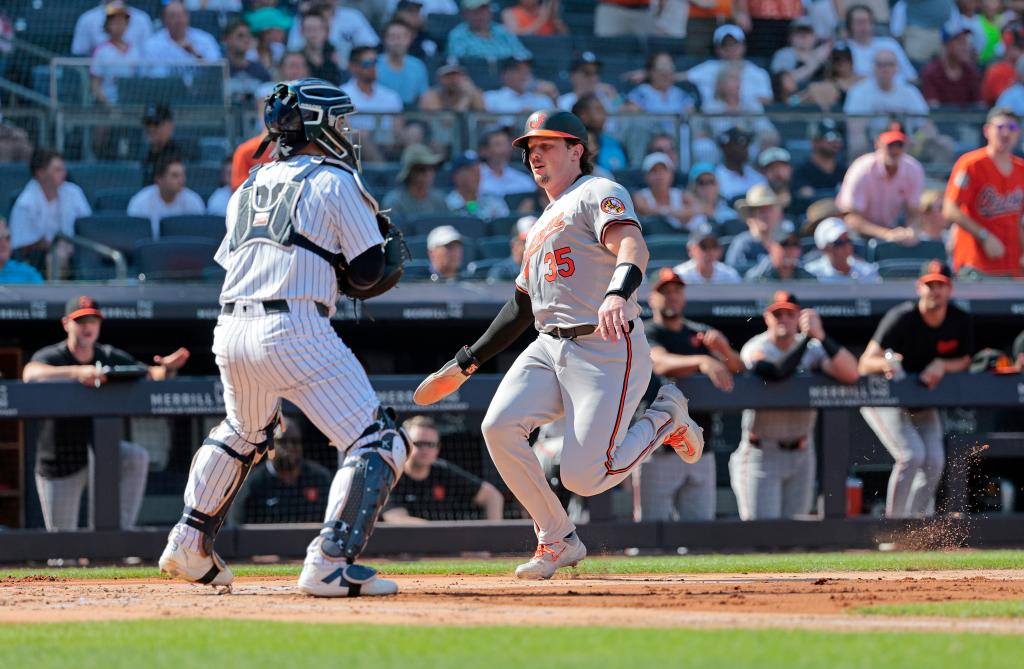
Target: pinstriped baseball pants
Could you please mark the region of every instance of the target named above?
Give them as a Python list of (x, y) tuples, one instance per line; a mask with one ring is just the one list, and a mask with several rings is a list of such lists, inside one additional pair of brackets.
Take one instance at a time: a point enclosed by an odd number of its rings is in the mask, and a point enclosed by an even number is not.
[(260, 301), (237, 301), (232, 315), (220, 315), (215, 329), (213, 350), (221, 373), (228, 423), (242, 438), (251, 443), (264, 441), (263, 431), (272, 420), (282, 398), (294, 403), (337, 448), (343, 449), (350, 445), (374, 419), (379, 402), (360, 363), (331, 327), (329, 319), (319, 315), (313, 301), (289, 300), (290, 312), (266, 314)]
[(866, 422), (895, 460), (888, 484), (886, 507), (886, 517), (918, 517), (932, 514), (935, 497), (945, 465), (944, 432), (941, 418), (937, 409), (922, 409), (911, 411), (896, 407), (866, 407), (861, 409), (861, 413)]
[(729, 460), (730, 483), (736, 497), (740, 518), (746, 520), (789, 518), (809, 512), (812, 503), (816, 470), (816, 458), (813, 444), (809, 441), (803, 449), (785, 450), (779, 448), (776, 441), (762, 438), (759, 447), (752, 446), (745, 438)]

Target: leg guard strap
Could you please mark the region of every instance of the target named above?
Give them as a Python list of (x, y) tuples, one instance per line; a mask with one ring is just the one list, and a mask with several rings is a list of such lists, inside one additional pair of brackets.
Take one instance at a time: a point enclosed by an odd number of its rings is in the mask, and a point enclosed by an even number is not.
[(347, 564), (331, 572), (328, 576), (323, 579), (323, 582), (329, 584), (338, 579), (340, 586), (347, 586), (348, 590), (348, 597), (356, 597), (360, 595), (362, 586), (370, 581), (376, 576), (377, 570), (363, 565)]
[(343, 501), (325, 523), (321, 532), (322, 539), (321, 548), (325, 556), (335, 559), (343, 558), (350, 563), (354, 562), (365, 549), (379, 514), (385, 504), (396, 479), (390, 464), (380, 453), (365, 450), (347, 457), (337, 476), (342, 478), (341, 485), (347, 484), (347, 490), (342, 491)]

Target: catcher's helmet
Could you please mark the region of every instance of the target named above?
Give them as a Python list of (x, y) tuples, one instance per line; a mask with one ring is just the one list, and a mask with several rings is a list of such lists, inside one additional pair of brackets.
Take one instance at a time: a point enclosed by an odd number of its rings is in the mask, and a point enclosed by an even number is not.
[(272, 92), (265, 100), (264, 121), (268, 131), (267, 136), (253, 157), (260, 157), (268, 144), (275, 140), (279, 143), (275, 158), (287, 157), (312, 142), (330, 156), (355, 163), (355, 147), (346, 135), (347, 130), (344, 126), (345, 116), (356, 111), (349, 95), (335, 85), (316, 77), (277, 83)]
[(526, 151), (528, 147), (528, 141), (530, 137), (551, 137), (575, 140), (585, 143), (588, 135), (586, 127), (578, 117), (570, 112), (558, 109), (547, 109), (534, 112), (526, 121), (523, 135), (514, 140), (513, 145), (518, 148)]

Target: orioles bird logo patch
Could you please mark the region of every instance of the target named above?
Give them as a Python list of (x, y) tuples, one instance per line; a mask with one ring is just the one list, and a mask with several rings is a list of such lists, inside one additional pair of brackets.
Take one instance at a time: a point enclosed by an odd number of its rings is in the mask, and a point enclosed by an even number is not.
[(528, 127), (532, 130), (538, 129), (542, 126), (546, 119), (546, 115), (542, 113), (535, 113), (528, 121)]
[(624, 203), (618, 197), (606, 197), (601, 201), (600, 208), (603, 212), (613, 215), (620, 215), (624, 213), (626, 209)]

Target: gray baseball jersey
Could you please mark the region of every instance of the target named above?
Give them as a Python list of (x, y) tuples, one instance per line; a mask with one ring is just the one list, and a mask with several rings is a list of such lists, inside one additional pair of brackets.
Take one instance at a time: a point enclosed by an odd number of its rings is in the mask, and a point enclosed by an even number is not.
[(533, 518), (540, 543), (551, 543), (565, 537), (575, 529), (558, 498), (552, 491), (537, 458), (532, 454), (528, 438), (533, 429), (565, 417), (560, 474), (564, 487), (581, 496), (596, 495), (617, 485), (650, 455), (672, 429), (672, 417), (665, 412), (648, 410), (630, 427), (629, 422), (646, 390), (652, 370), (649, 345), (638, 318), (639, 310), (635, 295), (626, 302), (626, 316), (634, 324), (631, 332), (615, 341), (603, 339), (596, 333), (563, 340), (549, 334), (553, 329), (595, 324), (618, 258), (604, 244), (604, 236), (613, 223), (639, 226), (628, 194), (622, 186), (604, 178), (581, 176), (548, 206), (527, 237), (522, 270), (516, 280), (516, 289), (529, 295), (539, 335), (516, 360), (499, 385), (482, 425), (485, 441), (501, 477)]
[[(616, 256), (604, 246), (604, 236), (610, 222), (623, 221), (639, 226), (632, 202), (626, 189), (616, 182), (600, 177), (582, 176), (545, 209), (544, 213), (532, 227), (527, 238), (522, 269), (516, 280), (516, 287), (530, 296), (537, 329), (545, 333), (557, 327), (572, 327), (597, 323), (599, 310), (616, 265)], [(626, 303), (626, 318), (633, 319), (639, 317), (640, 309), (635, 294)]]
[[(809, 436), (814, 427), (817, 411), (812, 409), (788, 409), (784, 410), (744, 410), (742, 418), (743, 435), (753, 434), (762, 439), (789, 441)], [(758, 359), (757, 353), (769, 358), (779, 358), (785, 353), (775, 345), (768, 333), (764, 332), (750, 339), (742, 348), (740, 354), (742, 360), (749, 370)], [(819, 369), (828, 356), (817, 340), (811, 340), (797, 368), (798, 372), (807, 372)]]

